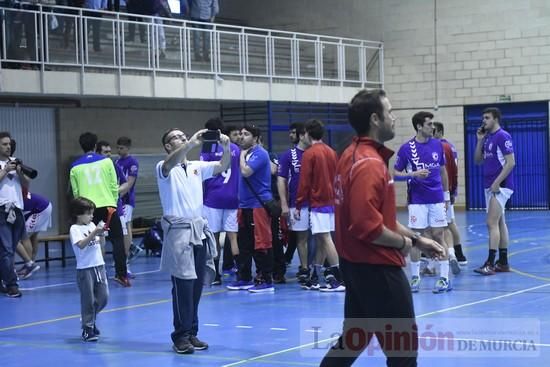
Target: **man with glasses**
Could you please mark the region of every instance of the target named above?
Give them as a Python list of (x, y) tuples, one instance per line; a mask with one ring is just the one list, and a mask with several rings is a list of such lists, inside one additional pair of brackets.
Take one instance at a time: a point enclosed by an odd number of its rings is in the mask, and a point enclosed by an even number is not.
[[(171, 335), (174, 351), (179, 354), (189, 354), (197, 350), (204, 350), (208, 348), (208, 344), (198, 339), (198, 307), (204, 283), (210, 284), (213, 279), (206, 279), (207, 275), (214, 276), (214, 268), (213, 259), (216, 255), (216, 246), (214, 237), (202, 215), (203, 205), (203, 181), (228, 169), (231, 161), (229, 138), (225, 135), (220, 134), (220, 143), (224, 150), (220, 161), (207, 162), (199, 161), (188, 161), (187, 154), (193, 149), (202, 145), (203, 141), (202, 135), (208, 130), (200, 130), (188, 139), (181, 129), (173, 128), (163, 134), (161, 141), (167, 154), (166, 158), (158, 163), (156, 167), (157, 182), (163, 211), (162, 226), (164, 235), (160, 269), (170, 273), (172, 282), (172, 297), (174, 330)], [(206, 273), (207, 266), (210, 271)]]

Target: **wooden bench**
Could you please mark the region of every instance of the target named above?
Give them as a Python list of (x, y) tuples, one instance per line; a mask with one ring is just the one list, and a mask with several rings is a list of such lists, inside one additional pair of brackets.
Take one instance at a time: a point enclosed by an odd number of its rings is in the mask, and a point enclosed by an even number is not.
[[(46, 268), (49, 268), (49, 261), (61, 261), (63, 267), (67, 266), (66, 265), (67, 253), (66, 247), (66, 243), (69, 239), (69, 234), (61, 234), (55, 235), (41, 237), (37, 238), (39, 243), (44, 243), (44, 260)], [(49, 252), (50, 246), (50, 242), (57, 243), (61, 244), (61, 257), (50, 257)], [(151, 227), (143, 227), (141, 228), (133, 228), (132, 233), (134, 237), (140, 237), (144, 235)], [(75, 256), (70, 256), (71, 259)]]

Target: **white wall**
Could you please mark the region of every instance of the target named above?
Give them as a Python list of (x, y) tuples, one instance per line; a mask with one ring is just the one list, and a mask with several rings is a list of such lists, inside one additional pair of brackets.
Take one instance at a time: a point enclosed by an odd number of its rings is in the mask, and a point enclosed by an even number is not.
[[(400, 119), (396, 138), (387, 145), (396, 148), (414, 133), (409, 119), (416, 111), (440, 106), (435, 113), (436, 119), (445, 123), (447, 137), (456, 144), (460, 155), (464, 158), (463, 125), (463, 105), (496, 102), (499, 95), (510, 95), (513, 101), (549, 100), (550, 93), (550, 2), (545, 0), (437, 0), (437, 11), (434, 0), (352, 0), (330, 1), (284, 0), (272, 1), (234, 0), (222, 3), (222, 14), (228, 17), (245, 19), (249, 26), (285, 28), (289, 30), (311, 32), (381, 41), (385, 42), (385, 87)], [(460, 193), (458, 204), (464, 204), (464, 174), (459, 177)], [(398, 204), (405, 204), (405, 190), (403, 185), (398, 187)], [(464, 162), (460, 161), (460, 172), (464, 173)], [(437, 19), (437, 27), (434, 27), (434, 13)], [(437, 29), (437, 44), (433, 41)]]

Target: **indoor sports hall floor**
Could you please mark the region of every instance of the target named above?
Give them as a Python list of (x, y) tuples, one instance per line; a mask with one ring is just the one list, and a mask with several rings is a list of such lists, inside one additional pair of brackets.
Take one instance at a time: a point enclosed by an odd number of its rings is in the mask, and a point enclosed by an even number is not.
[[(228, 292), (222, 287), (205, 288), (200, 310), (200, 337), (210, 344), (210, 349), (190, 355), (178, 355), (172, 351), (170, 339), (171, 323), (170, 283), (167, 276), (157, 271), (159, 258), (141, 256), (131, 267), (138, 274), (131, 289), (123, 289), (111, 281), (109, 305), (97, 319), (102, 338), (96, 343), (83, 343), (80, 337), (78, 292), (74, 281), (75, 271), (72, 261), (65, 269), (56, 264), (48, 270), (41, 269), (31, 279), (21, 282), (23, 297), (19, 299), (0, 298), (0, 366), (62, 366), (66, 363), (72, 366), (163, 366), (180, 365), (215, 366), (314, 366), (319, 364), (331, 335), (331, 330), (318, 329), (314, 323), (338, 325), (343, 312), (344, 293), (324, 293), (300, 290), (293, 279), (286, 285), (278, 286), (275, 294), (249, 294), (245, 292)], [(550, 366), (550, 212), (508, 212), (507, 216), (511, 235), (510, 260), (514, 272), (485, 277), (473, 273), (472, 269), (485, 261), (487, 239), (483, 212), (458, 213), (457, 221), (460, 227), (469, 263), (466, 269), (453, 280), (454, 291), (444, 294), (432, 294), (431, 289), (435, 279), (425, 277), (420, 293), (414, 295), (421, 347), (419, 366)], [(429, 325), (437, 325), (438, 321), (447, 322), (446, 327), (457, 339), (453, 349), (436, 337), (430, 340)], [(504, 339), (511, 334), (518, 340), (528, 341), (511, 349), (491, 341)], [(378, 353), (373, 357), (364, 356), (355, 364), (374, 366), (385, 366)], [(289, 274), (295, 273), (296, 266), (291, 266)]]

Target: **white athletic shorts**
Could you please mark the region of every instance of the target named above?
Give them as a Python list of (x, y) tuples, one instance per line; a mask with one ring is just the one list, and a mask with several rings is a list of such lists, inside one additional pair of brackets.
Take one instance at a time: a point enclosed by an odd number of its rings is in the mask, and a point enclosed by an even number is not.
[(335, 231), (335, 220), (334, 213), (323, 213), (312, 211), (310, 213), (311, 230), (312, 234), (323, 233), (329, 233)]
[(26, 232), (29, 234), (46, 231), (52, 225), (51, 221), (52, 213), (52, 204), (50, 203), (47, 208), (46, 208), (41, 212), (34, 214), (30, 215), (26, 221), (25, 226), (26, 224)]
[(205, 205), (203, 207), (203, 216), (207, 219), (210, 230), (214, 233), (223, 232), (221, 231), (230, 232), (238, 232), (237, 209), (223, 209), (211, 208)]
[[(506, 212), (505, 211), (505, 207), (507, 202), (510, 198), (513, 193), (513, 190), (506, 188), (501, 188), (499, 193), (494, 194), (496, 198), (502, 209), (502, 213)], [(489, 204), (490, 200), (493, 195), (493, 194), (490, 189), (491, 188), (486, 188), (485, 190), (486, 208), (487, 213), (489, 209)]]
[(437, 203), (433, 204), (408, 204), (409, 220), (409, 228), (414, 229), (425, 229), (429, 227), (434, 228), (441, 228), (447, 226), (447, 217), (445, 207), (445, 203)]
[(304, 207), (300, 209), (300, 220), (296, 220), (294, 217), (294, 213), (296, 209), (295, 207), (290, 209), (290, 214), (289, 212), (290, 221), (289, 226), (290, 230), (295, 231), (305, 231), (309, 230), (310, 226), (310, 213), (308, 207)]
[(455, 218), (454, 206), (453, 204), (449, 204), (449, 205), (446, 212), (447, 222), (449, 224), (454, 222)]

